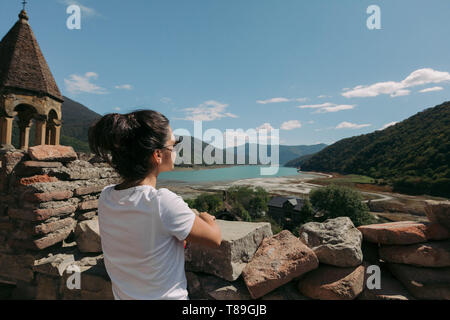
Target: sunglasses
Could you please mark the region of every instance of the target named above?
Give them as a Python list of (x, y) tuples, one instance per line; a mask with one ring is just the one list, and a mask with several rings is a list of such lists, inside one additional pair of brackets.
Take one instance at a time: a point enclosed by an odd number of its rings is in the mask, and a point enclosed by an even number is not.
[[(164, 146), (160, 149), (167, 149), (171, 151), (177, 151), (177, 145), (178, 145), (182, 142), (183, 138), (182, 136), (178, 136), (180, 137), (176, 137), (175, 142), (173, 145)], [(169, 149), (169, 147), (174, 147), (171, 149)]]

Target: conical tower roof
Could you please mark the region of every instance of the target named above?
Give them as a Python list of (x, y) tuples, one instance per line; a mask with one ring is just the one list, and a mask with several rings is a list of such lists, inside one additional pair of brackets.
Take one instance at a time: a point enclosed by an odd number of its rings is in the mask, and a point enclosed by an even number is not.
[(5, 88), (22, 89), (42, 95), (46, 95), (61, 101), (63, 101), (62, 96), (39, 46), (34, 34), (28, 22), (28, 17), (26, 12), (22, 10), (19, 15), (19, 19), (15, 24), (0, 42), (0, 90)]

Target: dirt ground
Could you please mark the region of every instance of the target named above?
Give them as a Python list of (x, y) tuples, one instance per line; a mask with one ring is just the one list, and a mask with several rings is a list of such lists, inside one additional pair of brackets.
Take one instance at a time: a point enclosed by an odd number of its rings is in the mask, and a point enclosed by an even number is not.
[[(256, 187), (259, 186), (263, 188), (272, 195), (306, 197), (311, 190), (330, 184), (330, 181), (334, 178), (346, 178), (342, 175), (331, 175), (319, 173), (313, 173), (317, 176), (309, 177), (298, 177), (294, 176), (246, 179), (231, 181), (200, 183), (190, 184), (185, 182), (167, 181), (157, 184), (157, 188), (167, 188), (186, 199), (195, 197), (202, 193), (216, 193), (235, 185)], [(425, 200), (431, 199), (436, 200), (447, 200), (445, 199), (425, 195), (419, 196), (414, 196), (395, 193), (387, 186), (380, 186), (372, 184), (365, 184), (355, 183), (352, 186), (361, 192), (373, 215), (379, 218), (381, 222), (398, 221), (428, 221), (425, 212)]]

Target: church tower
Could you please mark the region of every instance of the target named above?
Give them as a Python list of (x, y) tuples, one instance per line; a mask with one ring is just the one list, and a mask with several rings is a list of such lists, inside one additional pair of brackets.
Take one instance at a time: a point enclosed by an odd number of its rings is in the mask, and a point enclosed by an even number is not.
[(30, 129), (33, 119), (35, 126), (35, 145), (50, 144), (59, 146), (62, 114), (61, 105), (64, 100), (38, 44), (34, 34), (28, 22), (29, 18), (25, 10), (22, 10), (19, 15), (19, 19), (0, 42), (0, 144), (12, 144), (13, 120), (17, 117), (20, 134), (20, 149), (28, 150)]

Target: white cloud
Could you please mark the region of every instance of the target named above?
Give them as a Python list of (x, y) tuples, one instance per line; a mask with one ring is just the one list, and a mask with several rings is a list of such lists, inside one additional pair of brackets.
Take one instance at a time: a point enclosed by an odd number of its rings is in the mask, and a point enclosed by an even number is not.
[(399, 122), (391, 122), (386, 124), (381, 128), (378, 130), (383, 130), (398, 123)]
[(360, 97), (374, 97), (383, 94), (387, 94), (393, 97), (408, 95), (411, 91), (406, 89), (416, 86), (434, 83), (439, 83), (447, 81), (450, 81), (450, 73), (437, 71), (430, 68), (422, 68), (424, 69), (419, 69), (413, 72), (403, 80), (399, 82), (393, 81), (381, 82), (366, 86), (359, 85), (342, 93), (342, 96), (349, 98)]
[(268, 131), (266, 132), (269, 132), (274, 129), (270, 124), (271, 123), (265, 123), (260, 126), (256, 128), (256, 131), (264, 130), (264, 129)]
[(68, 91), (72, 94), (84, 93), (101, 94), (106, 94), (108, 93), (106, 89), (102, 88), (91, 82), (92, 80), (96, 80), (98, 78), (98, 74), (94, 72), (87, 72), (84, 76), (75, 74), (70, 75), (69, 79), (64, 79), (67, 91)]
[(225, 110), (228, 106), (228, 104), (223, 104), (213, 100), (210, 100), (205, 102), (194, 108), (188, 108), (182, 109), (188, 114), (184, 120), (201, 121), (211, 121), (222, 118), (227, 117), (235, 118), (239, 117), (229, 112), (225, 112)]
[(164, 97), (160, 99), (160, 101), (166, 104), (172, 103), (172, 99), (167, 97)]
[(427, 88), (419, 91), (421, 93), (425, 93), (430, 92), (439, 91), (443, 90), (443, 87), (436, 86), (436, 87)]
[(297, 120), (291, 120), (289, 121), (283, 122), (280, 128), (282, 130), (292, 130), (297, 128), (301, 128), (301, 123)]
[(278, 97), (280, 98), (274, 98), (266, 100), (257, 100), (256, 102), (259, 104), (263, 104), (276, 103), (285, 102), (289, 102), (290, 100), (286, 98)]
[(306, 105), (298, 106), (297, 108), (303, 109), (306, 108), (314, 108), (312, 109), (321, 108), (330, 107), (335, 106), (335, 104), (327, 102), (327, 103), (311, 105)]
[(336, 128), (337, 129), (358, 129), (366, 127), (371, 126), (371, 124), (356, 124), (343, 121), (345, 122), (341, 122)]
[(83, 16), (88, 17), (101, 16), (95, 9), (85, 6), (78, 1), (74, 0), (59, 0), (59, 2), (63, 4), (68, 6), (72, 5), (76, 5), (80, 7), (82, 15)]
[(133, 86), (132, 88), (132, 85), (128, 84), (125, 84), (121, 85), (116, 85), (115, 88), (117, 89), (128, 90), (132, 90)]
[(310, 105), (306, 105), (298, 106), (297, 108), (303, 109), (308, 108), (315, 109), (319, 109), (313, 113), (321, 113), (336, 112), (344, 110), (354, 109), (356, 105), (338, 105), (333, 103), (327, 102), (326, 103), (320, 104)]
[[(242, 145), (246, 143), (255, 143), (266, 144), (263, 142), (271, 140), (272, 136), (278, 134), (273, 130), (278, 130), (274, 128), (270, 123), (265, 123), (255, 128), (251, 128), (246, 131), (242, 129), (233, 130), (233, 129), (228, 130), (223, 133), (224, 144), (225, 143), (227, 147), (233, 147)], [(256, 131), (256, 136), (252, 137), (250, 136), (252, 131)]]
[(121, 109), (120, 107), (114, 107), (113, 110), (118, 111), (122, 110)]
[(396, 97), (409, 95), (411, 91), (409, 90), (403, 89), (401, 89), (391, 94), (391, 97)]
[(276, 97), (278, 98), (273, 98), (266, 100), (257, 100), (256, 103), (261, 104), (279, 103), (286, 102), (296, 101), (299, 102), (303, 102), (309, 100), (306, 98), (298, 98), (292, 99), (281, 97)]
[(355, 107), (355, 105), (334, 105), (336, 106), (325, 107), (318, 110), (313, 113), (321, 113), (336, 112), (344, 110), (348, 110), (356, 108)]

